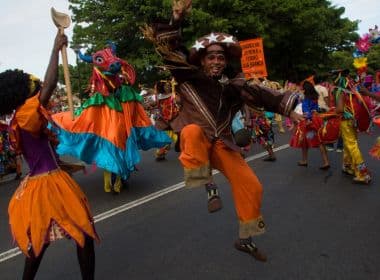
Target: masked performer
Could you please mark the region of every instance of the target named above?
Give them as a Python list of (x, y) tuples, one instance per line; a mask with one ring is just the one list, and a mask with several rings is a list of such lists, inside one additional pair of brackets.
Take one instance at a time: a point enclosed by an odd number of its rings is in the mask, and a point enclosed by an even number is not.
[[(162, 80), (156, 83), (155, 88), (155, 96), (156, 102), (153, 111), (153, 115), (155, 126), (157, 129), (165, 131), (171, 139), (173, 143), (177, 144), (178, 136), (172, 129), (170, 125), (171, 121), (178, 115), (179, 107), (178, 97), (176, 93), (176, 86), (177, 84), (174, 78), (170, 80)], [(155, 156), (157, 161), (161, 161), (166, 159), (166, 155), (171, 148), (170, 144), (156, 150)]]
[(90, 96), (75, 113), (77, 117), (73, 121), (69, 112), (65, 112), (53, 115), (54, 120), (58, 127), (52, 128), (56, 130), (59, 140), (57, 150), (58, 154), (67, 154), (75, 157), (89, 164), (93, 163), (97, 166), (104, 169), (104, 191), (119, 193), (122, 185), (122, 180), (126, 180), (135, 169), (135, 165), (141, 161), (140, 150), (147, 150), (151, 148), (160, 148), (172, 142), (165, 132), (155, 129), (141, 104), (142, 98), (139, 93), (132, 86), (135, 81), (135, 71), (128, 63), (116, 56), (116, 46), (111, 43), (108, 48), (95, 52), (92, 56), (79, 53), (79, 57), (84, 61), (93, 64), (93, 72), (90, 81)]
[(93, 240), (98, 239), (94, 226), (87, 199), (79, 187), (67, 173), (59, 168), (55, 155), (51, 146), (51, 135), (47, 129), (48, 115), (45, 109), (50, 97), (56, 86), (58, 75), (58, 64), (59, 52), (63, 45), (67, 45), (67, 38), (63, 35), (57, 35), (43, 84), (33, 76), (20, 70), (8, 70), (0, 74), (0, 115), (8, 114), (15, 110), (15, 115), (11, 122), (12, 138), (16, 150), (22, 154), (29, 166), (29, 173), (23, 180), (11, 199), (8, 210), (11, 230), (16, 243), (26, 256), (23, 279), (33, 279), (37, 271), (44, 253), (50, 242), (65, 237), (73, 238), (77, 245), (77, 254), (83, 279), (93, 279), (95, 259)]
[(276, 112), (296, 118), (303, 118), (292, 111), (296, 97), (289, 92), (284, 94), (274, 90), (256, 85), (250, 86), (242, 75), (235, 75), (227, 76), (225, 70), (229, 62), (240, 59), (242, 52), (240, 45), (234, 37), (228, 34), (215, 32), (200, 38), (194, 43), (187, 57), (184, 47), (180, 45), (180, 24), (186, 11), (191, 8), (191, 1), (175, 1), (173, 5), (173, 15), (171, 24), (167, 25), (161, 23), (144, 27), (144, 36), (154, 42), (157, 50), (165, 60), (165, 67), (169, 69), (179, 84), (178, 94), (180, 95), (181, 107), (179, 114), (171, 123), (172, 129), (180, 134), (180, 146), (181, 152), (179, 158), (184, 168), (186, 187), (205, 186), (208, 194), (208, 202), (213, 203), (220, 200), (217, 187), (212, 181), (212, 168), (218, 169), (226, 176), (231, 185), (235, 206), (239, 221), (239, 238), (235, 244), (237, 249), (246, 252), (261, 261), (266, 261), (266, 255), (257, 248), (251, 237), (263, 233), (265, 226), (261, 212), (262, 186), (255, 174), (240, 154), (240, 150), (233, 141), (231, 129), (232, 119), (238, 110), (246, 103), (251, 106), (265, 107), (270, 111)]
[(368, 107), (368, 97), (364, 97), (358, 92), (354, 81), (350, 78), (348, 70), (340, 70), (335, 72), (336, 76), (334, 83), (336, 86), (333, 93), (337, 100), (337, 104), (336, 111), (342, 115), (342, 121), (340, 126), (340, 130), (343, 141), (343, 173), (354, 176), (353, 181), (357, 183), (369, 184), (372, 179), (371, 175), (364, 161), (358, 142), (358, 132), (368, 131), (370, 124), (370, 115)]

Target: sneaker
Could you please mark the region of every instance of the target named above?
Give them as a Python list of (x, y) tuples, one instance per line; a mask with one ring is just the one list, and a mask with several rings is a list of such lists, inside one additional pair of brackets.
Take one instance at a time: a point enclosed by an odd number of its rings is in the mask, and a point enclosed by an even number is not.
[(334, 151), (334, 148), (330, 146), (326, 146), (326, 150), (329, 151)]
[(243, 243), (241, 239), (240, 239), (236, 241), (235, 241), (234, 245), (236, 249), (240, 251), (245, 252), (252, 256), (257, 260), (262, 262), (266, 262), (267, 260), (267, 256), (261, 251), (257, 248), (255, 244), (251, 241), (248, 243)]

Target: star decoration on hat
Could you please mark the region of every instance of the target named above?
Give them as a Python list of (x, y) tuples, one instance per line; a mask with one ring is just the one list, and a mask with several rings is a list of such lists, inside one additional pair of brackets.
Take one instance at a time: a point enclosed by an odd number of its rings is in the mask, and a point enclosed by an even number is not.
[(200, 41), (196, 40), (195, 44), (191, 47), (196, 49), (196, 51), (198, 51), (203, 48), (205, 48), (204, 44), (203, 46), (203, 41), (199, 42)]
[(211, 33), (210, 35), (205, 38), (209, 40), (209, 43), (216, 42), (218, 42), (217, 37), (219, 36), (214, 34), (214, 33)]
[(225, 36), (225, 38), (221, 41), (224, 43), (235, 43), (233, 37), (234, 36)]

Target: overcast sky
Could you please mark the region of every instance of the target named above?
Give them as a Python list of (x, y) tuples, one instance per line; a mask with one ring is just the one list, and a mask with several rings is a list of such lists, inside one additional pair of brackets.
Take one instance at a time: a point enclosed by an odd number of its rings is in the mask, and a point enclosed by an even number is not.
[[(54, 7), (57, 11), (70, 14), (67, 0), (1, 0), (0, 32), (1, 36), (0, 49), (0, 72), (9, 69), (13, 69), (17, 68), (33, 74), (43, 79), (44, 74), (50, 55), (53, 42), (57, 29), (51, 19), (50, 12), (50, 8)], [(376, 24), (380, 25), (380, 6), (377, 0), (333, 0), (332, 3), (337, 6), (344, 6), (346, 9), (344, 16), (352, 20), (361, 20), (359, 27), (359, 35), (368, 32), (368, 28), (372, 27)], [(75, 64), (75, 53), (68, 47), (68, 58), (70, 64)], [(65, 32), (71, 41), (72, 31), (72, 25)]]

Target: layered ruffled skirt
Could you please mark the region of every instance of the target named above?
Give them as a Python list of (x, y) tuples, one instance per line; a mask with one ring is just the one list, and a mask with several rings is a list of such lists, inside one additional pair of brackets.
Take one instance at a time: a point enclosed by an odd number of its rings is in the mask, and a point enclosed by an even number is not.
[(59, 142), (57, 149), (58, 154), (64, 154), (73, 156), (89, 164), (93, 164), (108, 171), (119, 175), (125, 179), (129, 177), (130, 173), (135, 170), (135, 165), (141, 161), (140, 150), (147, 150), (153, 148), (160, 148), (171, 143), (171, 140), (165, 132), (157, 130), (152, 124), (141, 103), (142, 98), (134, 89), (128, 86), (122, 86), (114, 95), (106, 96), (97, 93), (88, 99), (76, 113), (77, 117), (73, 121), (69, 112), (60, 113), (53, 115), (53, 119), (56, 125), (51, 128), (57, 134)]
[(87, 199), (85, 195), (75, 181), (65, 172), (59, 169), (55, 170), (34, 176), (28, 176), (23, 180), (11, 199), (8, 210), (11, 231), (15, 241), (25, 255), (29, 255), (29, 250), (32, 249), (37, 257), (40, 253), (44, 244), (62, 237), (69, 237), (76, 241), (78, 245), (84, 247), (85, 234), (98, 241), (98, 237), (95, 231), (92, 217)]

